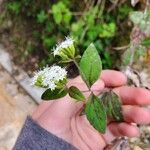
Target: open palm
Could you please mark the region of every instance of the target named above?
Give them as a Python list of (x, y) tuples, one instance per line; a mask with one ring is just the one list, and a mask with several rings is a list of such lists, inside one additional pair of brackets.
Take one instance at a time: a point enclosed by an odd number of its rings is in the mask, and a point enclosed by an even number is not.
[[(91, 88), (92, 91), (97, 95), (104, 90), (105, 87), (109, 87), (114, 88), (114, 91), (119, 95), (121, 99), (123, 104), (123, 108), (124, 122), (119, 123), (115, 122), (109, 122), (107, 128), (106, 134), (101, 134), (94, 129), (87, 120), (85, 115), (80, 116), (80, 111), (83, 106), (83, 102), (76, 102), (67, 95), (67, 96), (58, 100), (42, 102), (36, 111), (32, 115), (33, 119), (37, 121), (40, 125), (48, 131), (65, 140), (73, 145), (78, 149), (83, 150), (102, 150), (110, 142), (115, 138), (119, 136), (124, 136), (133, 137), (139, 135), (139, 130), (137, 126), (132, 123), (141, 124), (146, 124), (150, 123), (150, 110), (149, 110), (140, 106), (150, 105), (150, 91), (141, 88), (129, 87), (125, 85), (127, 80), (125, 76), (121, 72), (109, 70), (102, 71), (102, 73), (100, 78)], [(89, 93), (87, 88), (85, 84), (80, 77), (76, 77), (78, 78), (73, 79), (68, 82), (68, 87), (73, 85), (77, 87), (84, 92), (85, 96), (88, 97), (90, 93)]]

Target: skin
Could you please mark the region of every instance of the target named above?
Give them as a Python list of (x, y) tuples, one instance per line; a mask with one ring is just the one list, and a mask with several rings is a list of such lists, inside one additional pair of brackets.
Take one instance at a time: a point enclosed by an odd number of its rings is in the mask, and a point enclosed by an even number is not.
[[(80, 116), (79, 113), (83, 105), (83, 102), (76, 102), (67, 95), (67, 96), (58, 100), (52, 101), (48, 101), (42, 102), (35, 112), (34, 112), (32, 116), (35, 121), (40, 125), (48, 131), (65, 140), (73, 145), (77, 148), (81, 150), (103, 150), (106, 145), (110, 142), (117, 137), (123, 136), (132, 137), (139, 136), (139, 130), (136, 124), (150, 124), (150, 111), (142, 106), (150, 105), (150, 91), (140, 88), (130, 87), (126, 85), (127, 80), (126, 76), (122, 73), (117, 71), (109, 70), (103, 70), (100, 79), (91, 87), (91, 91), (92, 91), (97, 95), (103, 91), (105, 87), (109, 87), (113, 88), (115, 92), (119, 95), (121, 99), (123, 104), (123, 108), (124, 122), (119, 123), (115, 122), (109, 122), (107, 128), (106, 134), (101, 134), (94, 129), (90, 124), (84, 115)], [(87, 98), (90, 93), (82, 80), (80, 76), (76, 78), (69, 81), (67, 86), (69, 87), (72, 85), (77, 86), (81, 91), (85, 91), (84, 93)]]

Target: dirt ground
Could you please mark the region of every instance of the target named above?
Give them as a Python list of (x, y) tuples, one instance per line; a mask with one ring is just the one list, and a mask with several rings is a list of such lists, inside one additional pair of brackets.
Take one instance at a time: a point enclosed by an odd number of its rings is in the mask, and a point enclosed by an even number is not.
[(33, 100), (25, 93), (23, 89), (21, 89), (12, 77), (0, 66), (0, 150), (11, 150), (14, 144), (22, 126), (27, 115), (31, 113), (37, 106)]

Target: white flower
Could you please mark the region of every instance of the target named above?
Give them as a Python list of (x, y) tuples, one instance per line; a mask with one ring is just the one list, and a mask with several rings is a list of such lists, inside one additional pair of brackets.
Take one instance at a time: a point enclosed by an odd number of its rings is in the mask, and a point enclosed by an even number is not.
[(56, 48), (53, 49), (53, 53), (55, 57), (57, 55), (61, 56), (61, 57), (66, 59), (67, 58), (71, 56), (72, 57), (73, 57), (75, 52), (74, 45), (74, 40), (72, 38), (68, 37), (66, 37), (66, 40), (61, 43), (56, 45)]
[(37, 86), (51, 88), (49, 89), (54, 90), (57, 86), (57, 82), (59, 82), (61, 80), (65, 79), (67, 75), (67, 71), (63, 68), (62, 68), (59, 66), (54, 66), (50, 67), (46, 67), (42, 70), (41, 70), (35, 74), (34, 78), (33, 79), (33, 85)]

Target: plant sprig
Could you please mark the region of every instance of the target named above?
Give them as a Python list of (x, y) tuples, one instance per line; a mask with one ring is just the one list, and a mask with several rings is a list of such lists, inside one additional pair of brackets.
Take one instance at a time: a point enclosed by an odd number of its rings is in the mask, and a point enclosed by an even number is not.
[[(39, 86), (47, 89), (46, 90), (43, 94), (41, 98), (44, 100), (57, 100), (67, 95), (67, 94), (77, 102), (81, 101), (85, 103), (83, 110), (85, 113), (91, 125), (97, 130), (102, 133), (105, 133), (107, 124), (107, 117), (108, 117), (116, 121), (123, 121), (121, 102), (119, 98), (116, 94), (111, 91), (109, 91), (106, 93), (100, 96), (96, 96), (91, 90), (91, 86), (99, 79), (102, 69), (102, 63), (99, 55), (96, 48), (92, 42), (84, 52), (82, 56), (83, 57), (77, 56), (76, 55), (76, 50), (74, 44), (74, 40), (70, 38), (65, 38), (67, 39), (63, 42), (57, 45), (57, 46), (54, 50), (54, 56), (58, 56), (61, 57), (62, 61), (66, 63), (73, 62), (75, 63), (83, 80), (87, 86), (90, 93), (91, 93), (89, 97), (85, 98), (84, 93), (81, 89), (76, 88), (78, 87), (72, 86), (69, 88), (66, 86), (67, 82), (67, 77), (65, 69), (58, 66), (55, 66), (44, 68), (44, 70), (39, 71), (34, 78), (34, 82), (32, 83), (36, 86)], [(80, 60), (79, 65), (76, 59), (76, 57), (80, 58)]]

